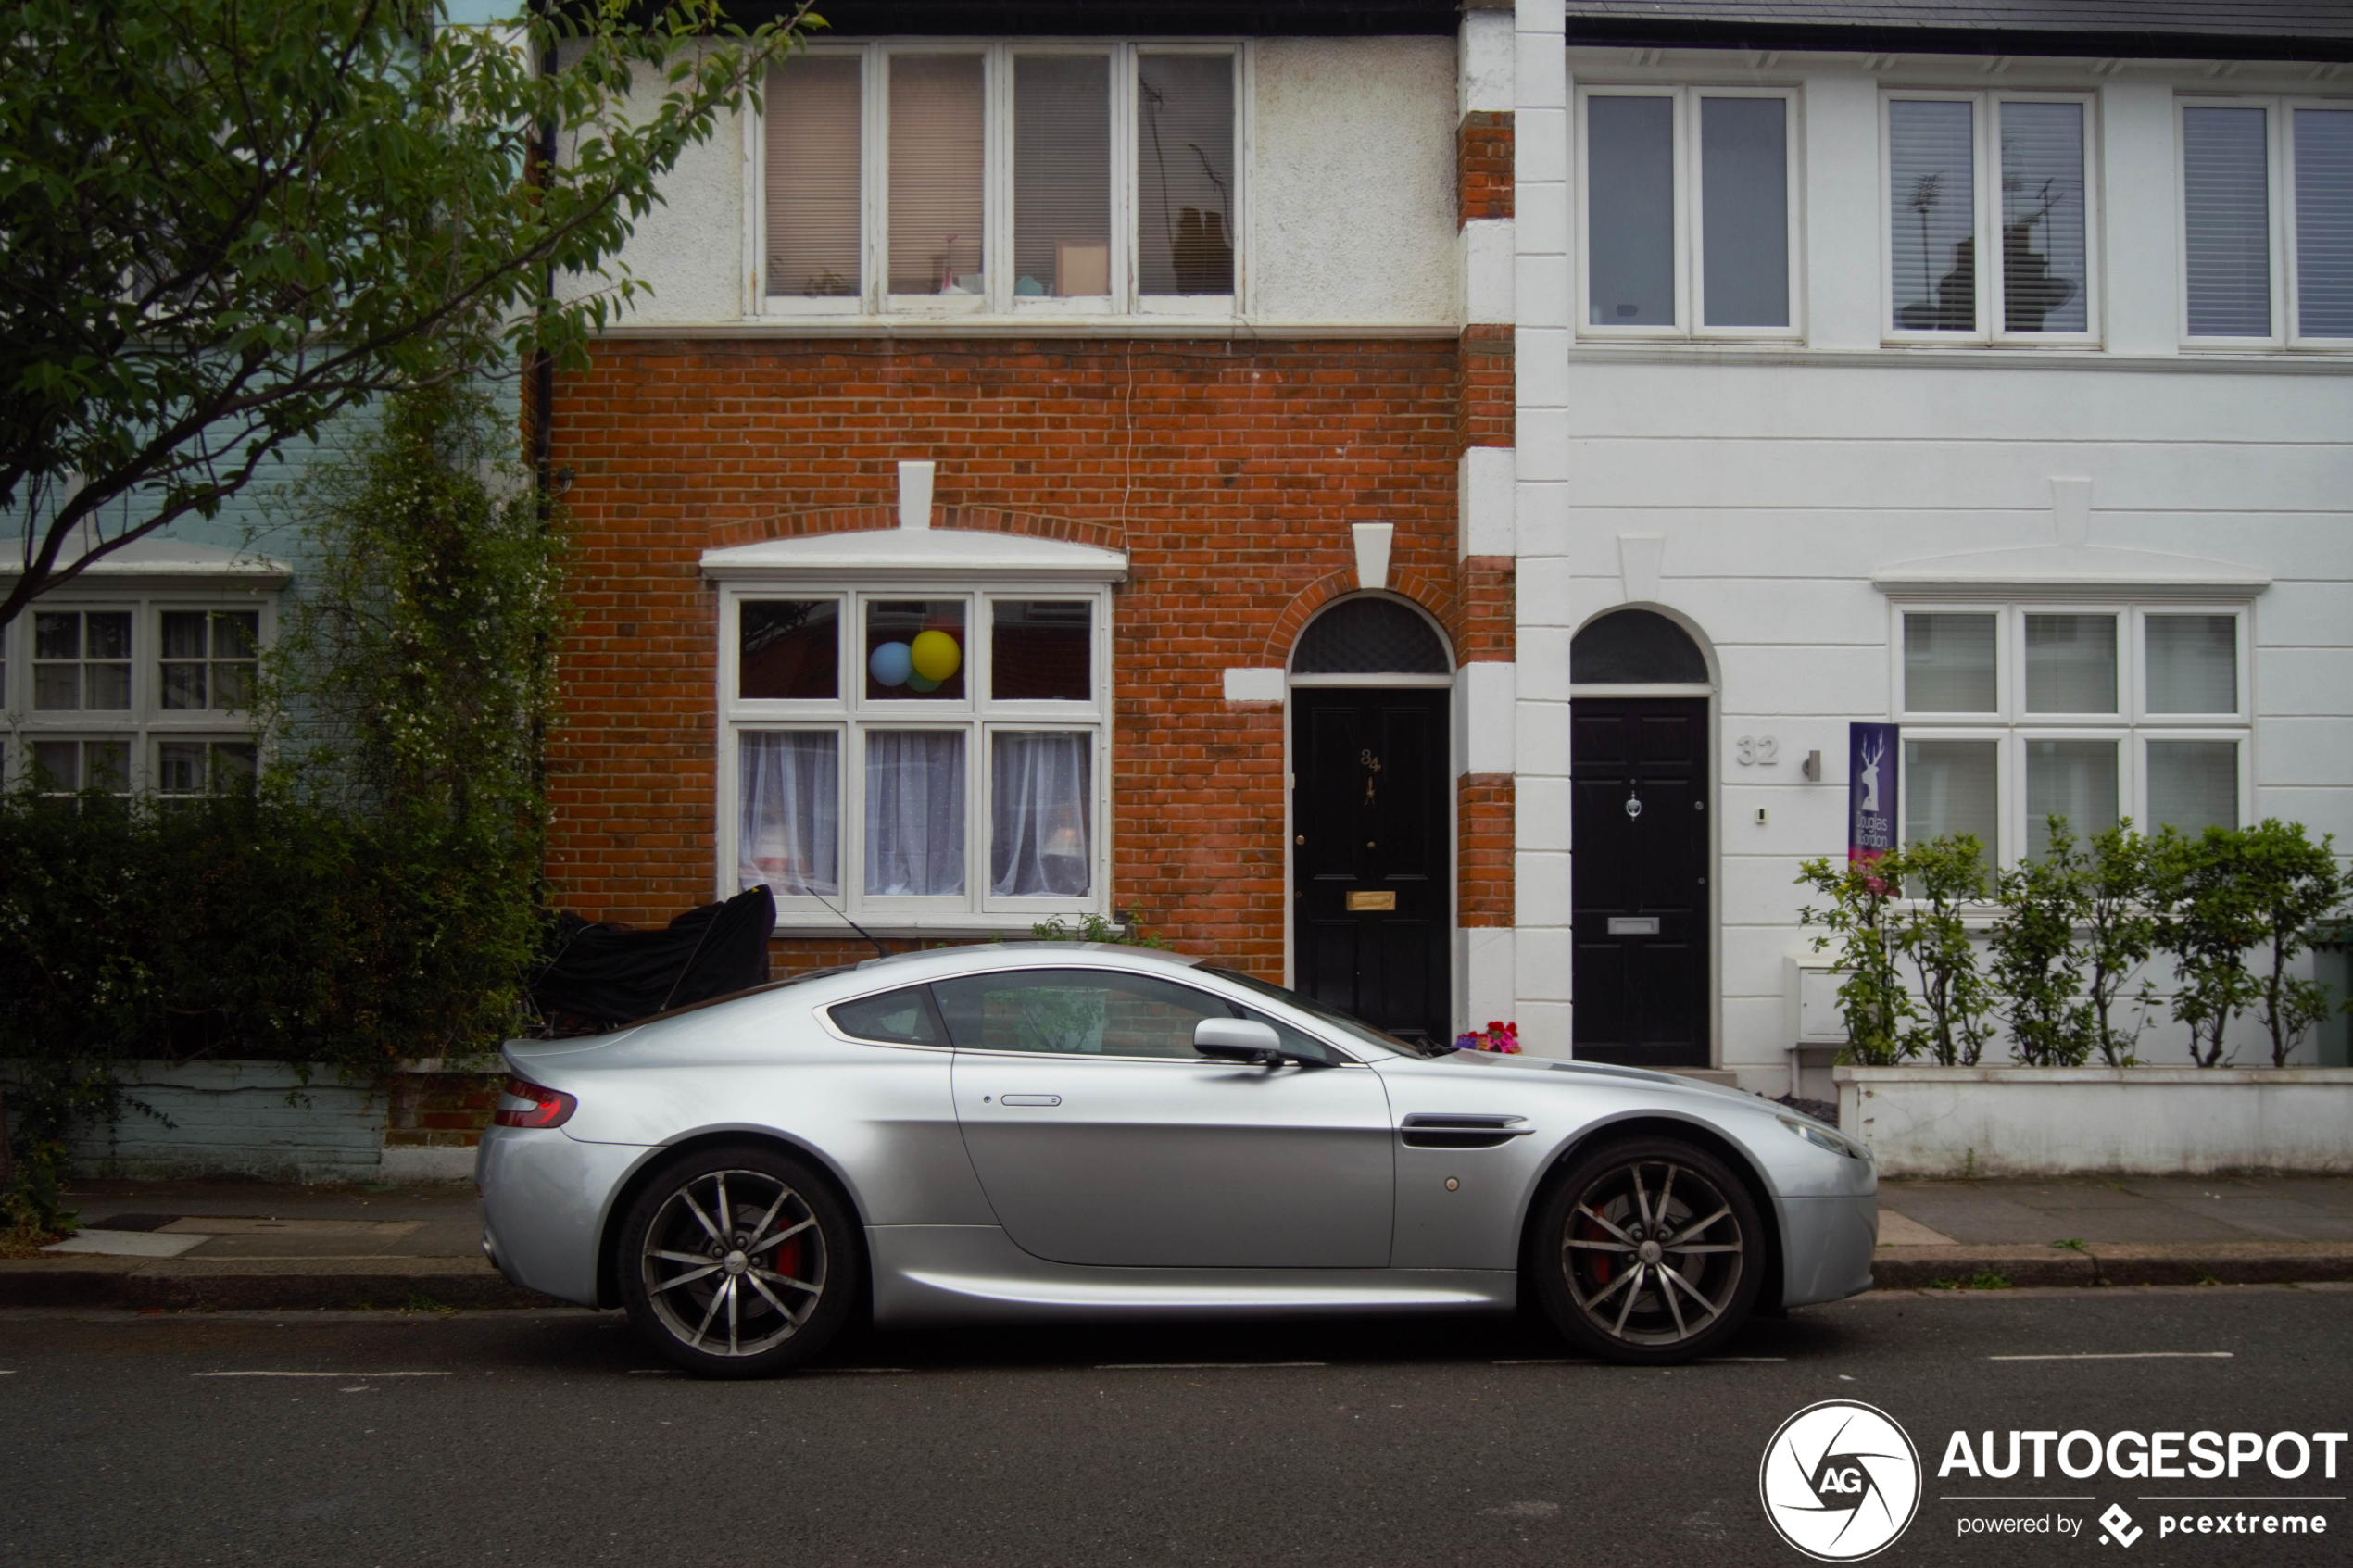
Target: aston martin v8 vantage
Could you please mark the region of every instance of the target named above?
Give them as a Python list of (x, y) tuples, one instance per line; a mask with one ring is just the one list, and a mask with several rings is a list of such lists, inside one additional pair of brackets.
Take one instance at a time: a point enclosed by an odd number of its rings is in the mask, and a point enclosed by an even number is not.
[(1527, 1290), (1576, 1347), (1620, 1361), (1680, 1361), (1717, 1348), (1754, 1312), (1842, 1298), (1868, 1287), (1876, 1225), (1876, 1174), (1867, 1152), (1829, 1128), (1752, 1096), (1637, 1069), (1416, 1047), (1286, 989), (1189, 958), (1128, 947), (1045, 943), (967, 947), (878, 959), (670, 1013), (613, 1035), (506, 1046), (511, 1076), (478, 1156), (488, 1255), (514, 1283), (584, 1305), (623, 1306), (654, 1348), (693, 1373), (733, 1377), (782, 1371), (816, 1356), (855, 1311), (882, 1325), (1082, 1319), (1513, 1310)]

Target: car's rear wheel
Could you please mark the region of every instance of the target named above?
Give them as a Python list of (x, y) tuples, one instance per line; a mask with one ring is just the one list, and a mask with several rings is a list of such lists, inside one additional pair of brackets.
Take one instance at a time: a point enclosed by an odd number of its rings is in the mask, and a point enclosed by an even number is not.
[(1532, 1262), (1539, 1298), (1560, 1331), (1580, 1347), (1614, 1361), (1656, 1364), (1687, 1361), (1722, 1345), (1747, 1320), (1766, 1271), (1764, 1229), (1745, 1185), (1716, 1155), (1680, 1140), (1661, 1138), (1609, 1144), (1581, 1156), (1551, 1192), (1538, 1217)]
[(855, 1302), (858, 1253), (849, 1218), (829, 1185), (802, 1161), (769, 1147), (738, 1144), (698, 1150), (666, 1166), (636, 1197), (623, 1224), (620, 1257), (623, 1301), (637, 1329), (661, 1355), (701, 1376), (752, 1377), (782, 1372), (813, 1359), (838, 1332)]

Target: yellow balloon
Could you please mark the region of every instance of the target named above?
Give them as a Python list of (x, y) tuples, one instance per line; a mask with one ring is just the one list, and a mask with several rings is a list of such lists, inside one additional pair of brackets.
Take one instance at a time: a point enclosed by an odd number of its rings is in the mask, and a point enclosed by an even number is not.
[(912, 640), (911, 650), (915, 671), (928, 680), (943, 683), (954, 675), (961, 667), (962, 656), (961, 646), (952, 635), (943, 631), (934, 629), (922, 632)]

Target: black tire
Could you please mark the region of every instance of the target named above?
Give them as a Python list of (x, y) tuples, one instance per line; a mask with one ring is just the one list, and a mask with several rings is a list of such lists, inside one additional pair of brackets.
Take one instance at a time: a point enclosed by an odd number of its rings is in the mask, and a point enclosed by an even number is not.
[(623, 1299), (635, 1326), (656, 1352), (695, 1374), (717, 1379), (768, 1376), (808, 1363), (836, 1338), (857, 1303), (861, 1273), (855, 1228), (830, 1184), (803, 1161), (772, 1147), (744, 1143), (702, 1148), (664, 1166), (635, 1198), (623, 1222), (616, 1261)]
[(1631, 1364), (1669, 1364), (1691, 1360), (1723, 1345), (1748, 1319), (1766, 1273), (1768, 1238), (1746, 1185), (1721, 1159), (1692, 1144), (1668, 1137), (1613, 1142), (1579, 1155), (1541, 1205), (1532, 1235), (1530, 1265), (1539, 1299), (1555, 1326), (1577, 1347), (1607, 1360)]

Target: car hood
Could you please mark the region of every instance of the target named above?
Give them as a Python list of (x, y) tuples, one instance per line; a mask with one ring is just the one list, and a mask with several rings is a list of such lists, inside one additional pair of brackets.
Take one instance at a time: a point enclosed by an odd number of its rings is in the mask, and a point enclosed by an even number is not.
[(1439, 1058), (1424, 1059), (1420, 1065), (1438, 1070), (1504, 1073), (1534, 1079), (1549, 1079), (1554, 1074), (1567, 1074), (1589, 1080), (1613, 1080), (1717, 1098), (1729, 1098), (1753, 1107), (1764, 1103), (1759, 1097), (1741, 1090), (1672, 1073), (1626, 1066), (1466, 1050), (1459, 1050)]

